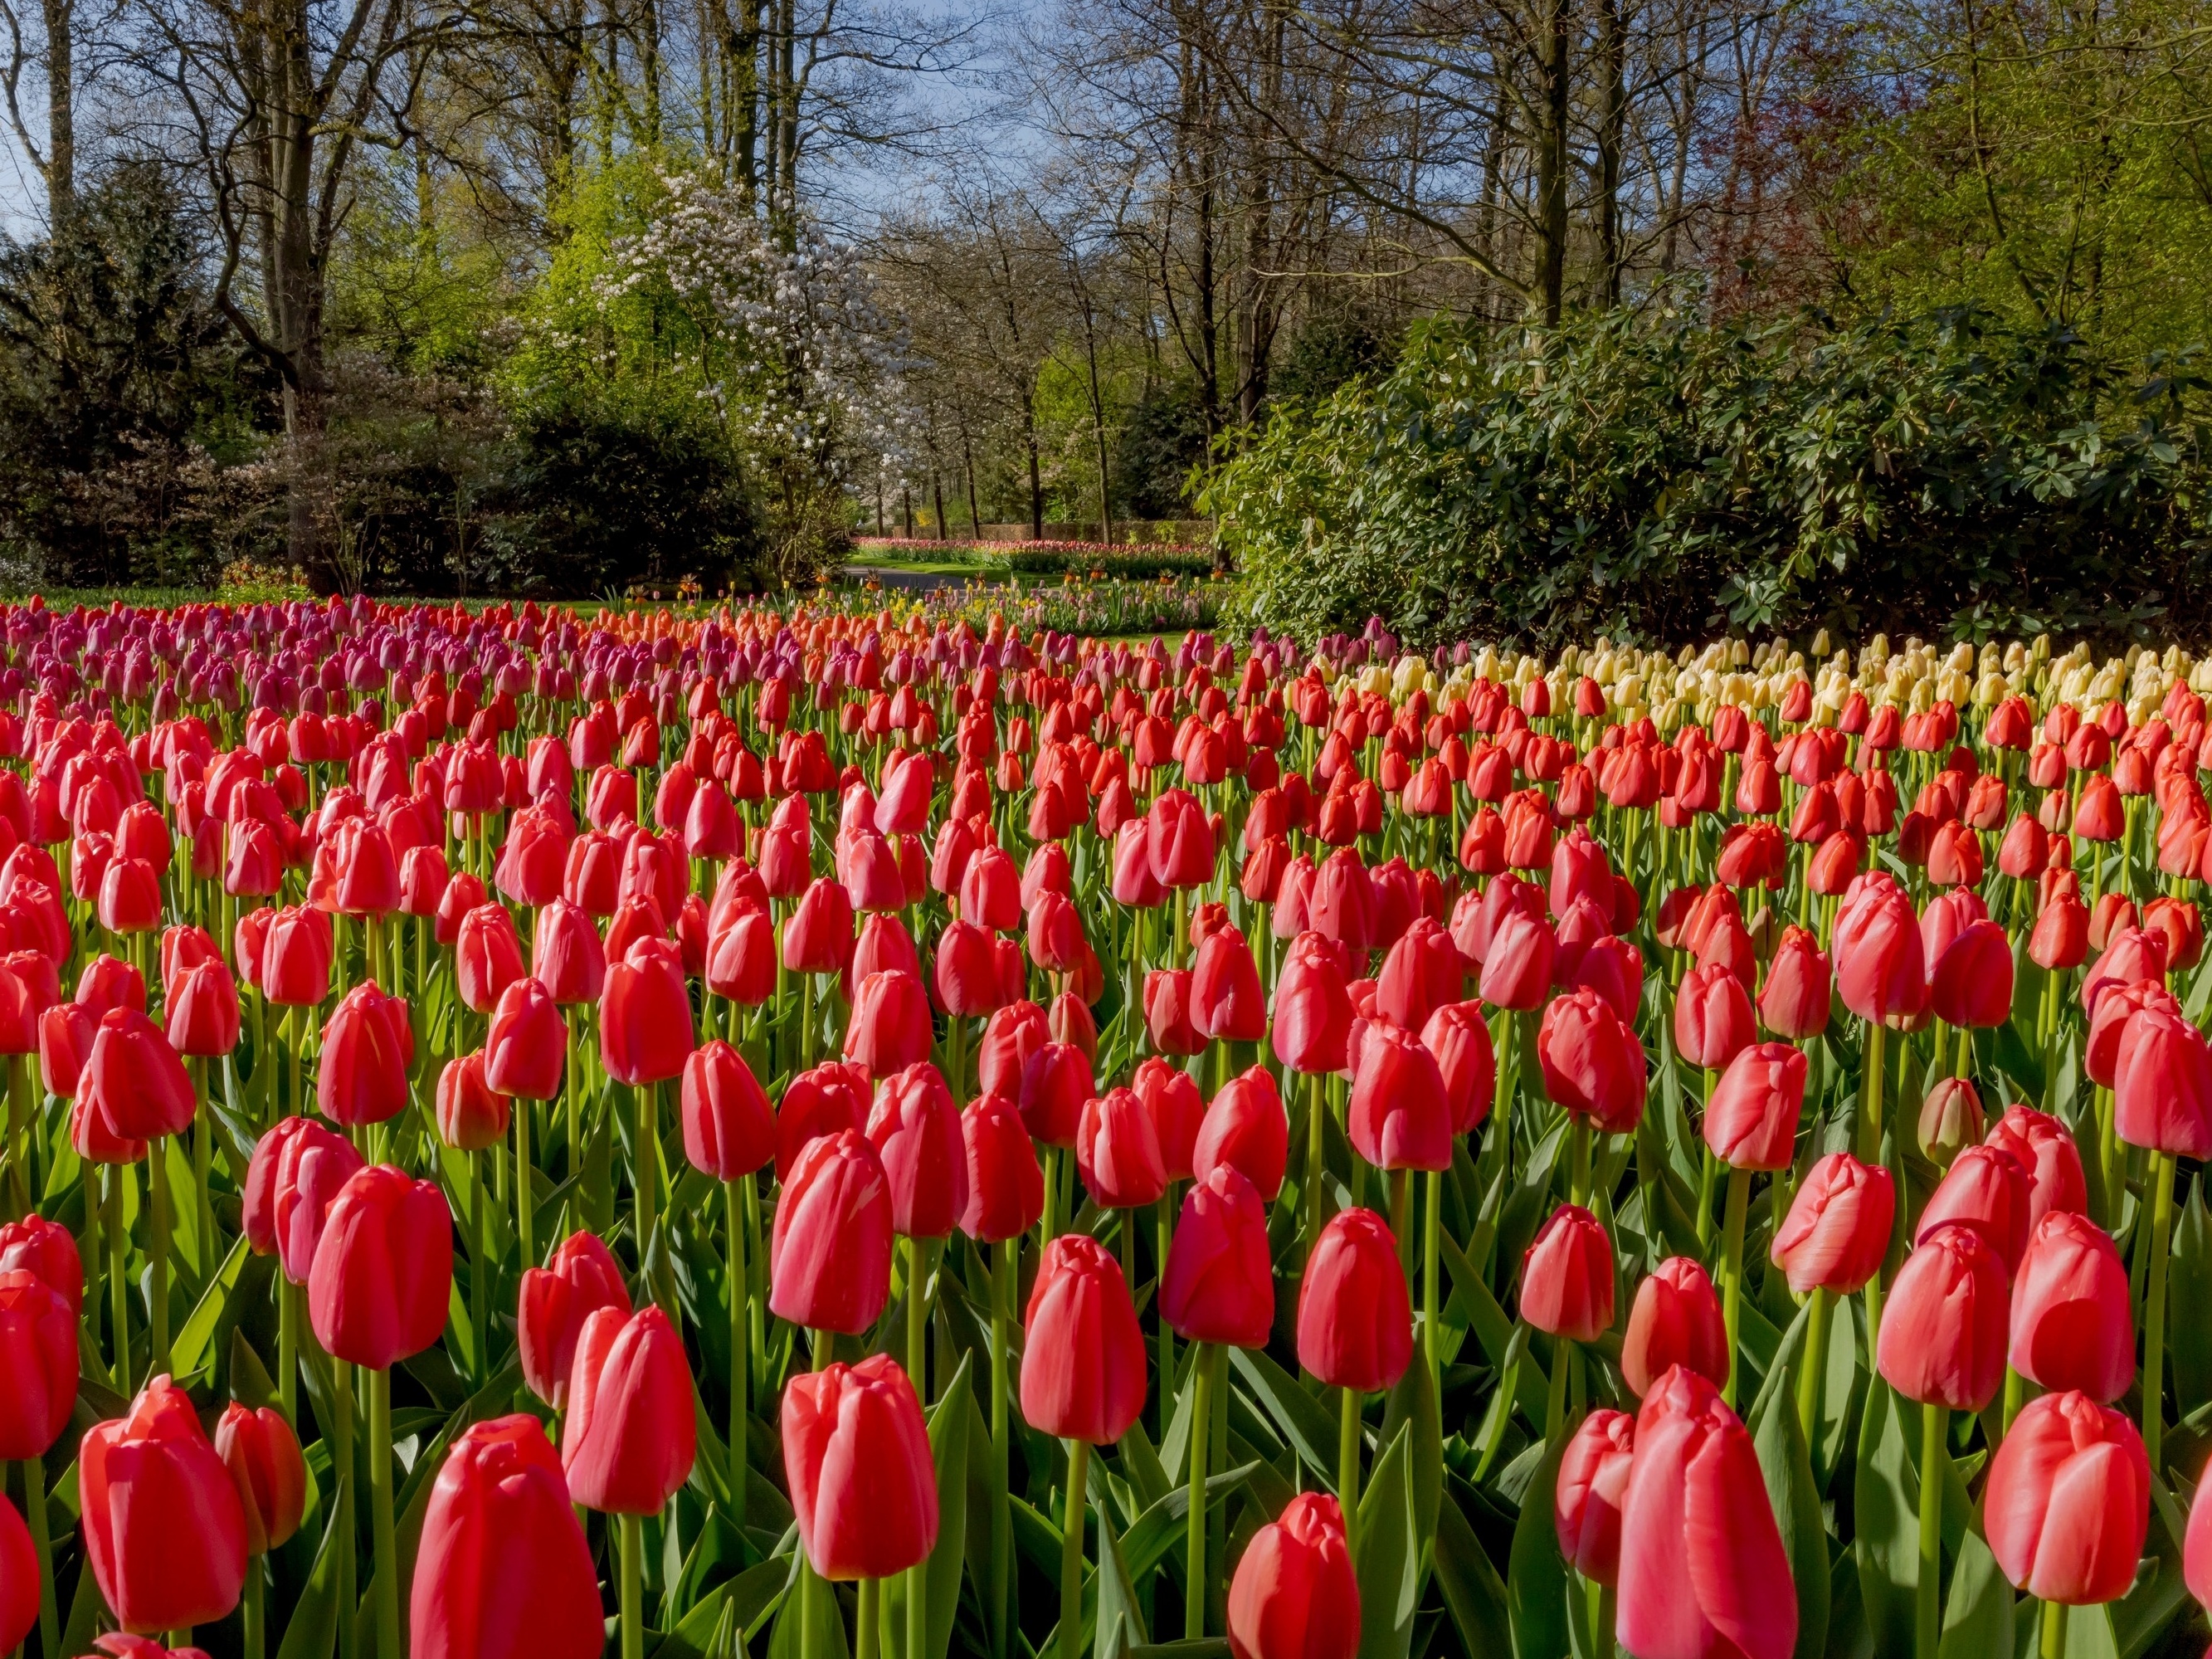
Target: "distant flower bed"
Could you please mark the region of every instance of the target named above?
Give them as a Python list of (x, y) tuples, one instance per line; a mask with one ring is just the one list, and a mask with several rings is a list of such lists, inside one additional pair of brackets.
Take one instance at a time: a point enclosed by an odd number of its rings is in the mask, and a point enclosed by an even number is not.
[(880, 608), (949, 626), (963, 620), (981, 629), (995, 618), (1010, 626), (1092, 637), (1214, 627), (1228, 608), (1234, 586), (1227, 582), (1168, 575), (1146, 580), (1120, 577), (1085, 580), (1070, 574), (1059, 583), (1018, 588), (987, 579), (909, 594), (889, 594), (871, 580), (857, 587), (805, 595), (805, 603), (817, 609), (825, 603), (848, 614), (870, 613)]
[(1189, 544), (1129, 544), (1074, 541), (995, 541), (969, 539), (860, 538), (855, 544), (859, 555), (973, 560), (988, 570), (1013, 575), (1096, 574), (1137, 579), (1171, 575), (1203, 575), (1214, 567), (1210, 550)]

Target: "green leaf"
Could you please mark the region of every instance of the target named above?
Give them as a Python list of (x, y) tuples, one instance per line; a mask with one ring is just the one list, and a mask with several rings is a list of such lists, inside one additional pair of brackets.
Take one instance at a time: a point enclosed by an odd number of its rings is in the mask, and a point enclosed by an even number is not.
[(340, 1613), (337, 1604), (337, 1560), (340, 1548), (351, 1548), (353, 1540), (338, 1539), (339, 1516), (333, 1507), (308, 1580), (294, 1608), (276, 1659), (328, 1659), (334, 1650)]
[(1568, 1597), (1571, 1590), (1571, 1571), (1559, 1550), (1552, 1504), (1559, 1467), (1569, 1436), (1564, 1432), (1556, 1443), (1546, 1448), (1523, 1493), (1511, 1546), (1505, 1585), (1515, 1659), (1556, 1659), (1570, 1650), (1571, 1638)]
[(1505, 1587), (1453, 1496), (1445, 1492), (1440, 1508), (1434, 1558), (1434, 1574), (1449, 1615), (1467, 1652), (1475, 1655), (1504, 1654), (1510, 1649), (1510, 1626)]
[(1405, 1659), (1410, 1650), (1419, 1589), (1419, 1554), (1407, 1468), (1409, 1434), (1402, 1430), (1379, 1460), (1359, 1503), (1355, 1565), (1360, 1602), (1359, 1659)]
[(1939, 1650), (1940, 1659), (1979, 1659), (1979, 1656), (2010, 1654), (2014, 1649), (2014, 1595), (1982, 1535), (1978, 1514), (1962, 1538), (1946, 1596)]
[(196, 1376), (210, 1357), (214, 1334), (249, 1253), (246, 1240), (242, 1237), (236, 1241), (173, 1340), (171, 1351), (171, 1372), (180, 1382)]
[(1310, 1468), (1325, 1475), (1334, 1472), (1338, 1424), (1333, 1413), (1262, 1350), (1231, 1347), (1230, 1359), (1254, 1399)]
[(1413, 1360), (1388, 1398), (1380, 1439), (1386, 1446), (1395, 1438), (1401, 1423), (1409, 1425), (1409, 1492), (1413, 1510), (1417, 1545), (1425, 1554), (1435, 1539), (1444, 1469), (1442, 1428), (1434, 1379), (1417, 1342)]
[(1100, 1561), (1094, 1575), (1095, 1599), (1093, 1659), (1115, 1659), (1116, 1650), (1131, 1645), (1141, 1647), (1147, 1642), (1146, 1622), (1121, 1545), (1103, 1508), (1095, 1510), (1099, 1541)]
[(1802, 1342), (1808, 1322), (1802, 1315), (1785, 1338), (1769, 1382), (1748, 1424), (1796, 1587), (1798, 1616), (1797, 1659), (1816, 1659), (1826, 1651), (1831, 1563), (1820, 1498), (1797, 1413), (1793, 1378), (1803, 1362)]
[[(2170, 1266), (2169, 1306), (2197, 1309), (2212, 1307), (2212, 1216), (2208, 1216), (2203, 1196), (2203, 1182), (2192, 1182), (2176, 1226)], [(2178, 1402), (2183, 1417), (2212, 1400), (2212, 1319), (2185, 1318), (2169, 1321), (2172, 1369)]]

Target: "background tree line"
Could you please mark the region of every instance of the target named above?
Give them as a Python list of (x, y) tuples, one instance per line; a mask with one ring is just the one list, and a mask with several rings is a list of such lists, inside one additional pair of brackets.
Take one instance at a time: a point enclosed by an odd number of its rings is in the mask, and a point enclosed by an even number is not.
[[(1739, 380), (1762, 446), (1804, 426), (1839, 334), (1885, 314), (2070, 367), (2009, 379), (2005, 430), (2039, 443), (2075, 429), (2136, 434), (2151, 353), (2172, 398), (2148, 453), (2178, 444), (2173, 538), (2194, 537), (2192, 345), (2206, 337), (2212, 203), (2206, 0), (2101, 0), (2086, 6), (1937, 0), (1875, 10), (1810, 0), (1037, 0), (972, 13), (889, 0), (45, 0), (0, 4), (0, 88), (37, 198), (0, 258), (0, 552), (15, 580), (199, 580), (238, 555), (297, 562), (325, 584), (428, 593), (807, 580), (859, 528), (1176, 519), (1209, 507), (1251, 517), (1227, 549), (1255, 566), (1318, 544), (1260, 510), (1251, 477), (1414, 408), (1462, 407), (1455, 376), (1548, 386), (1596, 347), (1664, 338), (1675, 380), (1638, 383), (1686, 408), (1749, 353), (1773, 372)], [(1720, 580), (1703, 615), (1763, 604)], [(1934, 349), (1892, 360), (1938, 373)]]

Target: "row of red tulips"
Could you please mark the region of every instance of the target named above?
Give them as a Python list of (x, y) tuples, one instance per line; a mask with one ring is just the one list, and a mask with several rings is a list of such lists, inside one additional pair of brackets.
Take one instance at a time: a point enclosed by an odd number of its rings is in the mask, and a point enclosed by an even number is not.
[(1362, 659), (1386, 641), (1111, 647), (766, 612), (676, 619), (331, 606), (0, 616), (0, 1047), (9, 1073), (0, 1249), (0, 1453), (21, 1471), (0, 1526), (0, 1643), (136, 1656), (197, 1639), (215, 1654), (682, 1655), (1231, 1650), (1241, 1657), (1628, 1652), (1639, 1659), (2005, 1651), (2033, 1607), (2044, 1652), (2145, 1653), (2185, 1635), (2212, 1582), (2212, 1504), (2192, 1503), (2212, 1433), (2212, 1229), (2189, 1172), (2212, 1151), (2212, 1047), (2203, 1035), (2203, 707), (2182, 667), (2130, 664), (2133, 703), (2075, 704), (2071, 659), (1984, 656), (1978, 733), (1910, 654), (1808, 670), (1778, 651), (1652, 714), (1638, 688), (1690, 662)]

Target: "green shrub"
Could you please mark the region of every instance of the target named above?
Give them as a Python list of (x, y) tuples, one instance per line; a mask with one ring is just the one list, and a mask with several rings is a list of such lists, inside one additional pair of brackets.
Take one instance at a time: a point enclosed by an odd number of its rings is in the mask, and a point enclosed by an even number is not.
[(2206, 538), (2204, 379), (2185, 358), (2154, 362), (2142, 377), (2124, 377), (2069, 333), (2011, 331), (1976, 313), (1946, 311), (1863, 323), (1711, 326), (1679, 293), (1567, 328), (1534, 353), (1503, 337), (1440, 325), (1418, 332), (1386, 379), (1352, 383), (1318, 404), (1279, 407), (1265, 432), (1218, 467), (1201, 494), (1260, 621), (1310, 632), (1357, 627), (1375, 615), (1413, 640), (1627, 636), (1680, 642), (1729, 629), (1999, 633), (2202, 634), (2212, 622)]

